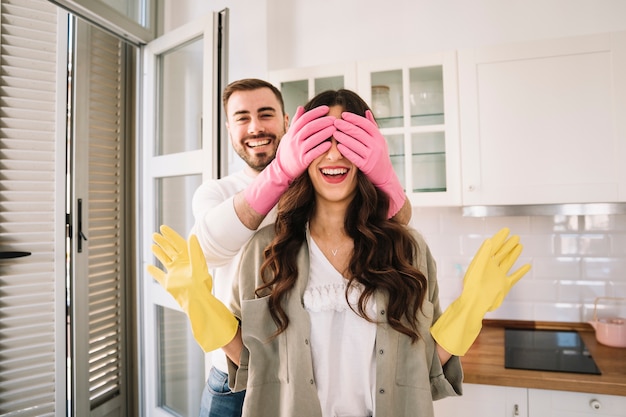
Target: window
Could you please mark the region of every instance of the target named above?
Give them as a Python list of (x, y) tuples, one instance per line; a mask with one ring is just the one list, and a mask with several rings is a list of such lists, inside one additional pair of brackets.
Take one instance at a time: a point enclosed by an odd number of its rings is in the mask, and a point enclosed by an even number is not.
[(156, 0), (49, 0), (52, 2), (70, 11), (76, 15), (118, 36), (122, 36), (127, 40), (137, 45), (144, 44), (155, 38), (156, 34)]

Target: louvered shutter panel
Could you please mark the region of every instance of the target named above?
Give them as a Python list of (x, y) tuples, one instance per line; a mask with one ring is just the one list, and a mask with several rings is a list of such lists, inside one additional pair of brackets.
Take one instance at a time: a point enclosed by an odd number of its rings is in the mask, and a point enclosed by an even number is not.
[(122, 238), (123, 202), (123, 173), (121, 65), (122, 42), (98, 29), (91, 32), (90, 107), (89, 185), (89, 315), (89, 369), (90, 398), (93, 405), (111, 397), (119, 395), (122, 376), (123, 317), (123, 287), (124, 265), (123, 260), (124, 242)]
[(65, 399), (65, 369), (64, 217), (63, 149), (59, 151), (56, 141), (57, 111), (57, 7), (44, 0), (1, 0), (0, 5), (0, 95), (0, 249), (32, 252), (30, 257), (0, 261), (0, 416), (45, 416), (64, 415)]
[[(127, 282), (125, 260), (124, 194), (125, 190), (124, 161), (125, 131), (124, 127), (123, 62), (124, 46), (120, 39), (78, 20), (77, 29), (76, 92), (83, 98), (77, 102), (75, 111), (76, 127), (76, 158), (86, 157), (86, 161), (78, 161), (73, 181), (77, 184), (77, 197), (83, 200), (83, 232), (89, 240), (82, 242), (83, 252), (73, 254), (77, 260), (73, 278), (74, 286), (73, 298), (74, 308), (76, 367), (76, 412), (81, 415), (103, 415), (96, 411), (100, 406), (107, 410), (106, 415), (123, 415), (125, 404), (125, 301)], [(88, 90), (88, 94), (82, 97), (82, 90)], [(81, 48), (82, 42), (86, 42), (86, 48)], [(107, 414), (114, 408), (116, 413)]]

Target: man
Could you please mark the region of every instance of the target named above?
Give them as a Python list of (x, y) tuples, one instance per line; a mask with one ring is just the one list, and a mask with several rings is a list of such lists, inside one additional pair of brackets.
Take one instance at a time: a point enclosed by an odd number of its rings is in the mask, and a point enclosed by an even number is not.
[[(233, 148), (246, 163), (246, 167), (241, 171), (218, 180), (210, 180), (201, 185), (194, 194), (192, 204), (195, 221), (192, 231), (198, 238), (209, 266), (213, 271), (214, 294), (224, 304), (229, 305), (232, 281), (237, 269), (241, 249), (259, 227), (273, 223), (275, 219), (275, 204), (293, 179), (303, 173), (313, 159), (327, 150), (330, 144), (327, 140), (336, 130), (333, 123), (334, 117), (327, 116), (325, 109), (313, 110), (305, 114), (299, 109), (294, 118), (292, 126), (277, 158), (278, 144), (288, 131), (289, 117), (284, 111), (284, 103), (280, 91), (271, 84), (259, 79), (244, 79), (228, 84), (223, 93), (223, 104), (226, 115), (226, 125)], [(245, 392), (232, 393), (228, 386), (226, 355), (219, 349), (211, 353), (212, 367), (203, 393), (200, 417), (240, 417)], [(408, 223), (411, 215), (411, 205), (395, 178), (389, 192), (395, 208), (390, 214), (403, 223)]]

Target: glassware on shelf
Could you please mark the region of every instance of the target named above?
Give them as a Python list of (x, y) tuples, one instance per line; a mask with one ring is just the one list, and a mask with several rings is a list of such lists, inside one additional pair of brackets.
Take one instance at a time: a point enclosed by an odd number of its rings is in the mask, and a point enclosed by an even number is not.
[(382, 85), (375, 85), (371, 87), (372, 101), (371, 105), (373, 113), (375, 118), (385, 118), (391, 116), (391, 110), (390, 89), (388, 86)]
[(404, 123), (403, 102), (404, 93), (402, 89), (403, 81), (403, 73), (401, 69), (397, 69), (386, 71), (378, 71), (370, 73), (370, 82), (372, 97), (370, 104), (375, 117), (380, 128), (384, 129), (389, 128), (402, 127)]
[(430, 115), (443, 113), (443, 93), (441, 83), (436, 81), (424, 81), (426, 82), (416, 83), (414, 92), (410, 95), (411, 101), (411, 110), (413, 115)]
[(411, 125), (431, 125), (444, 123), (443, 77), (442, 69), (441, 65), (432, 67), (414, 68), (410, 69), (410, 94), (409, 96), (412, 121)]

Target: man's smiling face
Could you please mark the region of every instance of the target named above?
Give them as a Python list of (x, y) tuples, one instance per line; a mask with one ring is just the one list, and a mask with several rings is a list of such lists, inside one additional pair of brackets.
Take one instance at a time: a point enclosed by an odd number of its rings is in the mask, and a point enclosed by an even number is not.
[(282, 113), (280, 102), (269, 88), (262, 88), (254, 90), (234, 92), (229, 99), (226, 110), (227, 116), (226, 124), (232, 145), (237, 154), (254, 170), (261, 171), (274, 159), (280, 139), (286, 132), (288, 125), (288, 116)]

